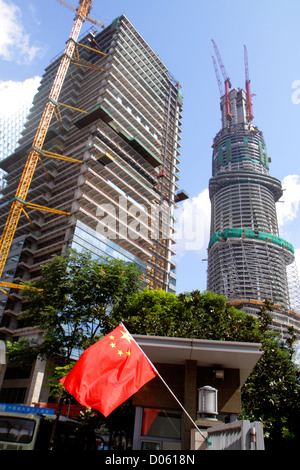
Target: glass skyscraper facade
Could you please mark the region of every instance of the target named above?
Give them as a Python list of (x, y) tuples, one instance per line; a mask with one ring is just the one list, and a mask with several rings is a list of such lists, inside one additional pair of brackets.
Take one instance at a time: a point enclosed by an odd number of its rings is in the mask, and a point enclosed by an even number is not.
[[(93, 28), (80, 38), (76, 56), (65, 79), (57, 104), (30, 187), (27, 200), (32, 203), (66, 212), (71, 215), (57, 214), (33, 209), (21, 216), (2, 277), (16, 283), (38, 279), (41, 273), (41, 267), (50, 260), (52, 255), (61, 253), (68, 248), (87, 249), (95, 255), (116, 258), (136, 263), (144, 275), (145, 286), (176, 292), (176, 267), (172, 258), (174, 254), (174, 209), (184, 193), (178, 191), (181, 120), (183, 99), (179, 84), (156, 54), (130, 22), (124, 14), (99, 33)], [(6, 184), (2, 191), (0, 213), (3, 229), (9, 210), (9, 203), (14, 197), (18, 183), (52, 84), (62, 57), (60, 53), (46, 68), (16, 149), (0, 162), (0, 167), (5, 173)], [(17, 290), (10, 290), (11, 299), (0, 292), (0, 334), (3, 339), (22, 335), (26, 338), (35, 338), (35, 330), (21, 328), (18, 321), (22, 306), (22, 299)], [(34, 394), (41, 401), (37, 385), (29, 377), (24, 400), (30, 402)], [(42, 366), (37, 362), (33, 367), (37, 369)], [(8, 386), (4, 379), (3, 388)]]

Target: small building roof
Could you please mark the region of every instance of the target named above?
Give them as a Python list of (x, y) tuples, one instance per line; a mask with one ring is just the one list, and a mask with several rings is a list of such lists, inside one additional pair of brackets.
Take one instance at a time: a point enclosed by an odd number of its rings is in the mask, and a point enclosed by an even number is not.
[(257, 343), (222, 341), (169, 337), (163, 337), (147, 335), (133, 335), (135, 340), (154, 365), (160, 363), (184, 365), (187, 359), (197, 361), (197, 366), (208, 367), (214, 367), (236, 369), (240, 369), (240, 384), (242, 385), (247, 379), (263, 353), (261, 350), (261, 344)]

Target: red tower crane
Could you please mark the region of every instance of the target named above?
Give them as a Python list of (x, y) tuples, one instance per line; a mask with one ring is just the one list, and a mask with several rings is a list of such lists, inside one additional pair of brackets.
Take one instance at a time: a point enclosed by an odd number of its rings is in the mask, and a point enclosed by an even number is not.
[(218, 84), (219, 88), (220, 96), (221, 98), (224, 94), (224, 91), (222, 86), (222, 82), (221, 82), (217, 67), (216, 61), (214, 57), (215, 56), (212, 56), (214, 68)]
[(231, 105), (229, 97), (229, 91), (231, 87), (230, 79), (229, 78), (222, 61), (219, 52), (218, 48), (214, 40), (212, 39), (213, 46), (215, 51), (220, 68), (221, 69), (224, 80), (225, 90), (225, 110), (226, 116), (229, 120), (230, 119), (232, 118), (231, 109)]
[(252, 97), (250, 87), (249, 71), (248, 66), (248, 55), (246, 46), (244, 44), (244, 53), (245, 73), (245, 78), (246, 98), (246, 104), (248, 113), (247, 116), (247, 120), (250, 121), (253, 119), (252, 101)]

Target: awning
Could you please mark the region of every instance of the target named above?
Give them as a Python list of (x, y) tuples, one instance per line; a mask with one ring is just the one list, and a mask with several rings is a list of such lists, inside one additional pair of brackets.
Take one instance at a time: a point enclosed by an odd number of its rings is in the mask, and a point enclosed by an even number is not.
[(243, 385), (255, 366), (262, 354), (260, 343), (237, 342), (182, 338), (166, 337), (160, 337), (148, 335), (133, 335), (134, 338), (144, 352), (153, 363), (179, 364), (183, 364), (188, 360), (195, 360), (200, 367), (218, 367), (235, 369), (239, 369), (240, 373), (240, 385)]

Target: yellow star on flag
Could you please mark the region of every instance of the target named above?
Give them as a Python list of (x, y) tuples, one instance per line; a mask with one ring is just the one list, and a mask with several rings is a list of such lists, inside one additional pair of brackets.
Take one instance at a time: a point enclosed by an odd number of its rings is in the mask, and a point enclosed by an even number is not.
[[(98, 410), (106, 417), (115, 409), (124, 402), (138, 390), (155, 377), (157, 373), (152, 364), (126, 329), (124, 325), (121, 324), (112, 331), (90, 347), (85, 350), (68, 375), (59, 380), (64, 387), (82, 406)], [(99, 386), (99, 381), (104, 382)], [(119, 355), (119, 359), (115, 356)]]
[(121, 330), (122, 338), (120, 339), (125, 339), (130, 343), (131, 343), (131, 339), (132, 339), (129, 333)]

